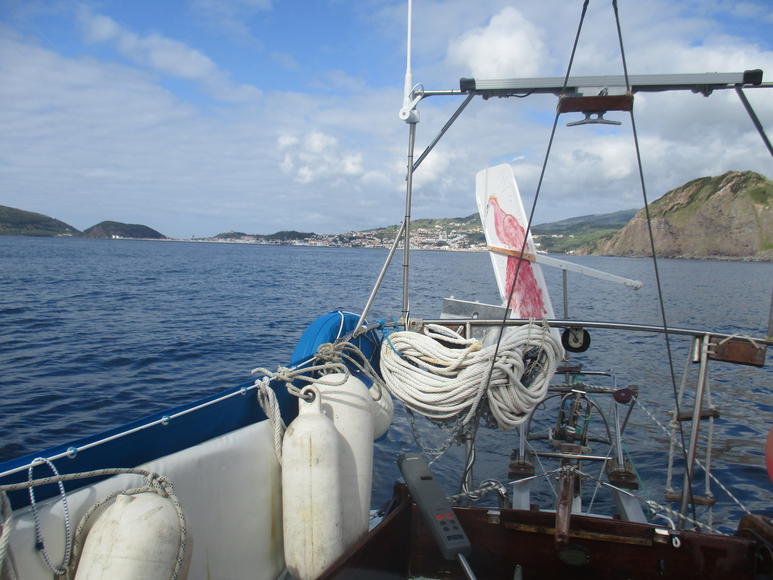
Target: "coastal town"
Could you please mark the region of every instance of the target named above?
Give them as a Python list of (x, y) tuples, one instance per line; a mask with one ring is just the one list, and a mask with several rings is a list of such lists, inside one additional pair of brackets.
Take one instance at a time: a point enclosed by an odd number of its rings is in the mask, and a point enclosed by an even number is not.
[[(284, 235), (274, 236), (261, 236), (233, 233), (221, 234), (208, 240), (235, 243), (250, 243), (280, 245), (294, 245), (324, 247), (385, 248), (392, 246), (397, 229), (397, 227), (374, 230), (356, 231), (338, 234), (304, 234), (296, 232), (288, 232)], [(485, 249), (485, 239), (480, 226), (460, 229), (437, 226), (412, 228), (411, 233), (411, 246), (418, 249), (477, 250)]]
[[(291, 245), (325, 247), (388, 248), (393, 244), (399, 226), (391, 226), (384, 228), (336, 234), (321, 234), (294, 232), (279, 232), (270, 236), (251, 235), (238, 232), (228, 232), (202, 241), (209, 241), (233, 243), (246, 243), (276, 245)], [(476, 214), (468, 218), (433, 220), (419, 220), (412, 225), (410, 236), (412, 248), (434, 250), (481, 251), (486, 249), (485, 237)], [(534, 235), (535, 245), (539, 248), (541, 235)]]

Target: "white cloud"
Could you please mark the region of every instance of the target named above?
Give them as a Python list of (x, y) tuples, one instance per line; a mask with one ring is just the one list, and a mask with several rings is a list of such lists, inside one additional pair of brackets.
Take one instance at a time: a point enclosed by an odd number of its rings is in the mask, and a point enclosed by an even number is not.
[(318, 131), (313, 131), (305, 136), (304, 141), (304, 148), (306, 153), (311, 154), (325, 154), (338, 147), (338, 143), (336, 138)]
[(358, 153), (345, 154), (342, 160), (342, 172), (346, 175), (361, 175), (363, 172), (362, 155)]
[(282, 171), (293, 176), (296, 181), (306, 184), (319, 181), (327, 182), (335, 181), (343, 177), (356, 177), (364, 175), (363, 158), (362, 153), (349, 151), (340, 146), (338, 138), (320, 131), (312, 131), (307, 133), (302, 137), (284, 135), (279, 138), (279, 147), (285, 151), (280, 164)]
[(93, 14), (82, 6), (79, 15), (84, 28), (84, 33), (88, 42), (103, 42), (116, 39), (122, 35), (122, 31), (115, 21), (108, 17), (97, 14)]
[(281, 135), (277, 140), (277, 144), (280, 149), (284, 149), (288, 147), (292, 146), (298, 143), (299, 139), (295, 136), (291, 135)]
[(734, 15), (743, 18), (757, 20), (764, 22), (773, 22), (773, 13), (769, 4), (764, 2), (763, 3), (753, 2), (736, 1), (730, 3), (728, 10)]
[(511, 7), (506, 7), (493, 17), (487, 26), (473, 29), (463, 34), (461, 38), (452, 40), (448, 49), (448, 59), (452, 64), (464, 67), (471, 75), (482, 78), (505, 78), (521, 76), (534, 76), (539, 72), (544, 63), (546, 55), (546, 47), (540, 27), (526, 18), (520, 11)]
[(261, 92), (253, 87), (233, 83), (229, 78), (209, 57), (179, 41), (156, 34), (141, 36), (122, 27), (109, 17), (92, 13), (89, 9), (82, 6), (79, 12), (79, 20), (83, 29), (85, 39), (90, 42), (107, 42), (113, 44), (118, 51), (129, 60), (164, 74), (199, 83), (207, 93), (217, 99), (232, 102), (245, 102), (259, 98)]

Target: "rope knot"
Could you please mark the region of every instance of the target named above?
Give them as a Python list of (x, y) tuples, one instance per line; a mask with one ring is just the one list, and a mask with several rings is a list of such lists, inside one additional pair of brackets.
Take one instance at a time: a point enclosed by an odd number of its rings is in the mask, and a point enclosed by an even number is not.
[(328, 362), (339, 362), (341, 358), (340, 347), (333, 343), (323, 343), (318, 348), (314, 356), (316, 360), (323, 363)]
[(149, 491), (155, 492), (162, 497), (168, 498), (174, 496), (174, 489), (171, 480), (166, 476), (153, 473), (149, 473), (145, 478), (146, 485)]
[(295, 380), (297, 373), (295, 370), (287, 367), (279, 366), (273, 374), (273, 378), (287, 384), (291, 384)]

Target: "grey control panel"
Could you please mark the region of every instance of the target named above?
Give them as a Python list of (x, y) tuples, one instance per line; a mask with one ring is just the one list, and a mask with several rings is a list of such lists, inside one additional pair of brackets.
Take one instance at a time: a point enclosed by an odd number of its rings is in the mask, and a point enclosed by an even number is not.
[(412, 497), (438, 545), (443, 556), (448, 560), (456, 560), (459, 554), (468, 555), (471, 551), (471, 545), (442, 489), (432, 475), (426, 462), (420, 454), (414, 453), (407, 453), (399, 457), (398, 464)]

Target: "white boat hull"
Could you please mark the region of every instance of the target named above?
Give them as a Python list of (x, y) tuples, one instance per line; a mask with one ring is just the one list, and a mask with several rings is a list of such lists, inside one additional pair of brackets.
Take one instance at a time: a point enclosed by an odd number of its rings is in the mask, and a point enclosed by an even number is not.
[[(190, 541), (192, 545), (189, 579), (236, 579), (251, 578), (265, 580), (276, 578), (284, 568), (282, 525), (281, 480), (280, 468), (274, 453), (272, 429), (269, 421), (264, 420), (137, 467), (167, 476), (174, 484), (175, 492), (183, 508)], [(10, 542), (10, 555), (18, 577), (27, 580), (49, 580), (52, 574), (33, 547), (35, 543), (34, 521), (30, 506), (14, 512), (14, 527)], [(90, 506), (113, 492), (136, 487), (143, 482), (135, 475), (119, 475), (70, 493), (67, 499), (74, 527)], [(55, 563), (61, 560), (65, 542), (62, 505), (58, 496), (37, 503), (46, 549)]]

